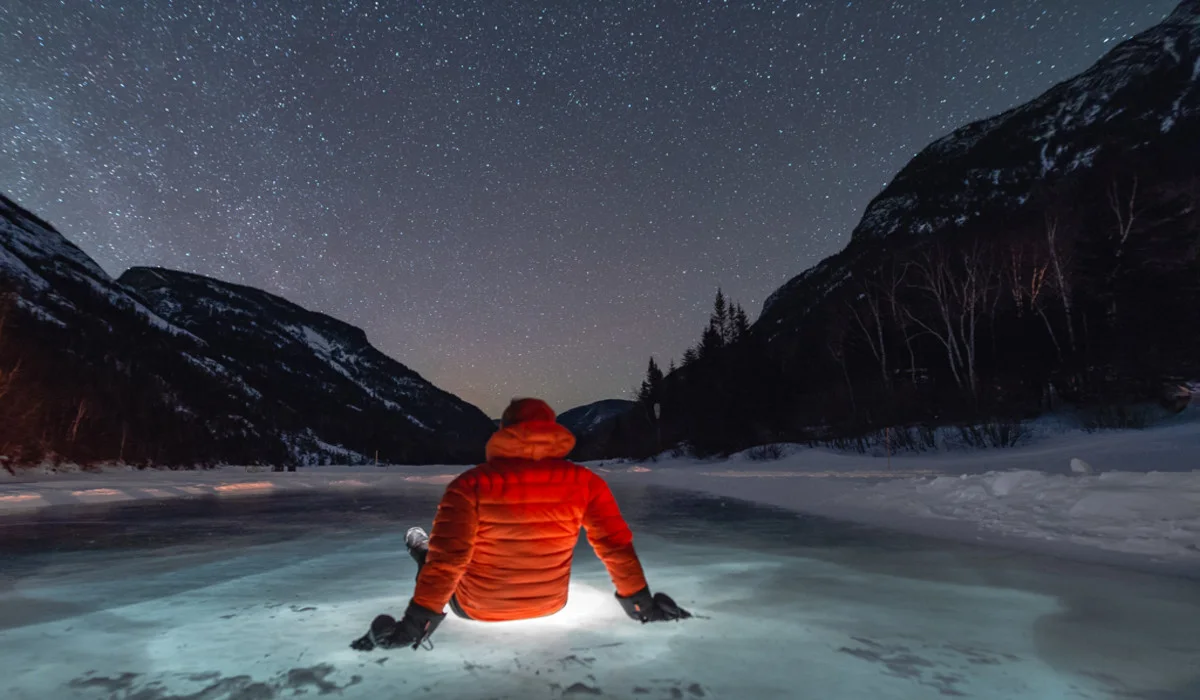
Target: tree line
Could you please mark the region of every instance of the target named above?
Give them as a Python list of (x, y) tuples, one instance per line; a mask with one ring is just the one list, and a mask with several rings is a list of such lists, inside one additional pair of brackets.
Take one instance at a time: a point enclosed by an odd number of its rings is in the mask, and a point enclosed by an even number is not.
[(1018, 420), (1068, 405), (1079, 407), (1123, 406), (1162, 398), (1176, 383), (1200, 377), (1200, 176), (1191, 164), (1180, 172), (1168, 163), (1157, 174), (1105, 167), (1030, 194), (1028, 207), (939, 234), (911, 234), (851, 244), (811, 287), (819, 290), (796, 311), (798, 329), (781, 335), (772, 328), (751, 327), (720, 292), (709, 325), (676, 371), (661, 372), (652, 361), (637, 398), (662, 405), (660, 426), (644, 418), (610, 426), (608, 434), (588, 445), (593, 454), (649, 454), (656, 445), (648, 429), (664, 432), (667, 444), (685, 443), (700, 453), (727, 452), (773, 441), (801, 441), (862, 434), (888, 426), (953, 424), (975, 421)]

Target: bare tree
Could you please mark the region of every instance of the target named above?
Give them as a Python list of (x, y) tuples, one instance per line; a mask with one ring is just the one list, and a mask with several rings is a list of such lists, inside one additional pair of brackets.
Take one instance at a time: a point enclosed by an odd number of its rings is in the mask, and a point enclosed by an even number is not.
[(1027, 308), (1035, 312), (1042, 320), (1056, 351), (1056, 356), (1061, 364), (1063, 352), (1052, 323), (1045, 309), (1047, 293), (1047, 285), (1051, 264), (1050, 260), (1042, 258), (1036, 245), (1020, 243), (1014, 243), (1009, 246), (1005, 271), (1009, 284), (1009, 289), (1018, 317), (1022, 316)]
[(918, 315), (910, 312), (909, 317), (937, 339), (946, 350), (948, 364), (958, 386), (969, 390), (977, 396), (979, 385), (977, 370), (979, 323), (992, 298), (998, 291), (995, 257), (990, 250), (976, 241), (971, 248), (949, 253), (939, 247), (925, 253), (911, 264), (916, 271), (913, 287), (924, 292), (936, 311), (937, 319), (928, 323)]
[(1118, 182), (1114, 180), (1108, 192), (1109, 205), (1115, 215), (1117, 224), (1116, 235), (1118, 246), (1116, 253), (1118, 259), (1122, 255), (1124, 246), (1133, 230), (1138, 217), (1137, 203), (1138, 185), (1138, 178), (1134, 177), (1127, 201)]
[(1049, 257), (1060, 299), (1062, 303), (1066, 321), (1070, 351), (1074, 354), (1077, 346), (1074, 327), (1072, 304), (1072, 291), (1068, 274), (1069, 266), (1065, 263), (1059, 236), (1060, 230), (1060, 222), (1057, 216), (1052, 214), (1047, 214), (1045, 218), (1045, 231)]
[(916, 364), (916, 358), (913, 342), (921, 333), (909, 332), (913, 325), (899, 292), (906, 284), (906, 279), (909, 269), (909, 264), (901, 264), (897, 258), (893, 258), (889, 271), (881, 287), (890, 312), (891, 317), (904, 340), (906, 349), (909, 359), (909, 381), (915, 383), (917, 371)]
[(922, 255), (909, 263), (914, 272), (911, 287), (928, 295), (938, 318), (928, 323), (910, 308), (904, 308), (908, 318), (938, 340), (946, 351), (948, 365), (958, 387), (964, 388), (964, 380), (962, 375), (963, 359), (954, 328), (954, 302), (952, 273), (941, 248), (925, 251)]
[[(883, 301), (881, 291), (876, 283), (865, 282), (860, 285), (858, 298), (854, 300), (862, 304), (849, 303), (850, 310), (880, 368), (884, 387), (890, 389), (891, 385), (882, 305)], [(860, 314), (860, 305), (865, 307)]]
[(959, 340), (964, 357), (968, 381), (972, 393), (978, 393), (977, 356), (979, 323), (993, 295), (997, 294), (995, 257), (990, 250), (976, 242), (971, 249), (960, 253), (962, 265), (957, 284), (951, 286), (959, 310), (958, 323)]
[(858, 413), (856, 398), (852, 380), (849, 373), (846, 352), (847, 329), (839, 322), (832, 325), (828, 330), (827, 348), (833, 358), (840, 365), (849, 393), (853, 413), (856, 417)]
[(87, 412), (87, 403), (86, 399), (81, 399), (76, 414), (69, 431), (69, 441), (73, 443), (76, 440), (79, 428)]
[[(1108, 192), (1108, 202), (1116, 221), (1116, 227), (1111, 237), (1115, 242), (1114, 256), (1116, 260), (1108, 276), (1110, 287), (1116, 282), (1124, 269), (1123, 258), (1126, 251), (1126, 245), (1138, 220), (1139, 213), (1137, 204), (1138, 188), (1138, 179), (1134, 178), (1127, 198), (1118, 181), (1113, 181)], [(1117, 293), (1111, 294), (1108, 312), (1110, 320), (1116, 320), (1118, 308)]]

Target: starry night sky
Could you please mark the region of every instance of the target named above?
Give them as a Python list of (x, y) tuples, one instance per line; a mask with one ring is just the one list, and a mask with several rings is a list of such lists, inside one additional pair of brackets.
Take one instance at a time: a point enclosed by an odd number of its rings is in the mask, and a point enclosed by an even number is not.
[(115, 276), (131, 265), (157, 264), (260, 287), (364, 328), (374, 345), (495, 416), (512, 395), (543, 395), (560, 411), (587, 401), (629, 395), (652, 353), (664, 365), (698, 338), (719, 285), (755, 317), (768, 293), (845, 244), (865, 205), (918, 150), (953, 128), (1026, 101), (1090, 65), (1117, 42), (1163, 19), (1176, 0), (951, 0), (496, 2), (487, 0), (115, 2), (7, 0), (0, 6), (0, 189), (48, 220)]

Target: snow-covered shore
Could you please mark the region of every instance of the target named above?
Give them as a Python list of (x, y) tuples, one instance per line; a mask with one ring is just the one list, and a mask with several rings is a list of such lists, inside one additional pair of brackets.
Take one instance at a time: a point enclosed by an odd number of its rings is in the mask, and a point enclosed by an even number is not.
[(1145, 564), (1200, 577), (1200, 423), (1188, 423), (1142, 431), (1077, 433), (1047, 437), (1021, 448), (899, 456), (889, 460), (817, 449), (785, 448), (786, 456), (772, 462), (756, 462), (741, 454), (724, 461), (666, 460), (619, 468), (634, 472), (626, 476), (662, 485), (757, 502), (807, 513), (944, 538), (986, 543), (1119, 564)]
[[(764, 463), (740, 454), (726, 460), (667, 459), (648, 463), (594, 463), (589, 465), (615, 483), (650, 484), (693, 490), (825, 516), (938, 537), (987, 543), (1115, 563), (1160, 565), (1182, 573), (1200, 575), (1200, 423), (1186, 423), (1151, 430), (1050, 436), (1022, 448), (896, 456), (891, 459), (788, 446), (782, 458)], [(206, 471), (105, 470), (100, 472), (23, 472), (16, 476), (0, 473), (0, 514), (26, 512), (56, 505), (118, 502), (185, 497), (227, 497), (335, 489), (399, 490), (421, 484), (444, 484), (463, 469), (456, 466), (308, 467), (294, 473), (232, 467)], [(1072, 473), (1072, 461), (1090, 473)]]

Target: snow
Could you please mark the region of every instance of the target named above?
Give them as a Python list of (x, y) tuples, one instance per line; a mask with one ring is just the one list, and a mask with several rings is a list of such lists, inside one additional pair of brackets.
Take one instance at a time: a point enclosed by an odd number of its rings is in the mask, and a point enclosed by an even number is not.
[(62, 328), (68, 328), (67, 324), (42, 307), (25, 299), (18, 297), (16, 301), (17, 306), (25, 310), (35, 317), (43, 321)]
[[(408, 420), (418, 427), (428, 431), (433, 431), (433, 428), (410, 414), (405, 413), (405, 416)], [(398, 405), (392, 404), (396, 407), (392, 410), (403, 410)]]
[(318, 355), (327, 358), (331, 358), (335, 346), (334, 343), (311, 327), (306, 325), (301, 329), (304, 340), (309, 347)]
[[(5, 214), (0, 220), (0, 230), (4, 235), (6, 245), (18, 248), (21, 253), (30, 257), (46, 260), (58, 258), (81, 268), (86, 274), (107, 280), (107, 274), (89, 257), (64, 237), (52, 230), (48, 229), (26, 216), (0, 203)], [(15, 223), (9, 220), (9, 216), (19, 220)]]
[(1099, 152), (1102, 146), (1092, 146), (1075, 155), (1067, 168), (1067, 172), (1072, 172), (1081, 168), (1091, 168), (1094, 164), (1095, 157)]
[[(873, 456), (851, 455), (828, 450), (797, 448), (777, 462), (753, 462), (745, 453), (720, 463), (676, 458), (635, 465), (593, 465), (623, 479), (646, 479), (661, 485), (743, 499), (804, 512), (929, 535), (1137, 566), (1153, 566), (1200, 576), (1200, 424), (1189, 422), (1150, 430), (1094, 434), (1078, 433), (1040, 438), (1021, 448), (895, 456), (889, 461)], [(1095, 474), (1074, 473), (1079, 462), (1086, 463)]]
[[(434, 429), (405, 411), (405, 407), (385, 396), (362, 379), (358, 373), (344, 367), (343, 362), (350, 364), (357, 371), (364, 358), (347, 351), (343, 346), (308, 325), (298, 327), (284, 324), (282, 327), (294, 337), (299, 339), (330, 367), (357, 386), (370, 397), (384, 405), (388, 410), (404, 414), (405, 418), (419, 428), (429, 431)], [(404, 394), (402, 387), (410, 386), (414, 383), (404, 377), (404, 381), (396, 380), (391, 383)]]
[(201, 346), (207, 345), (203, 340), (188, 331), (168, 322), (124, 291), (120, 288), (106, 276), (101, 278), (81, 275), (80, 279), (88, 285), (99, 296), (106, 299), (115, 307), (131, 311), (141, 317), (151, 325), (174, 336), (187, 337)]
[(1164, 37), (1162, 43), (1163, 49), (1177, 64), (1183, 60), (1175, 45), (1176, 40), (1175, 37)]
[(1050, 144), (1047, 139), (1042, 145), (1040, 153), (1041, 171), (1041, 175), (1044, 177), (1054, 169), (1056, 165), (1056, 156), (1060, 153), (1061, 147), (1056, 150), (1054, 156), (1049, 155)]
[(219, 376), (229, 380), (239, 388), (244, 395), (257, 401), (262, 398), (262, 393), (248, 385), (240, 375), (233, 374), (230, 370), (220, 363), (210, 358), (199, 357), (183, 351), (182, 355), (186, 361), (214, 376)]
[(0, 269), (6, 270), (13, 276), (24, 279), (34, 290), (44, 291), (50, 288), (49, 283), (34, 271), (19, 257), (10, 252), (7, 248), (0, 246)]

